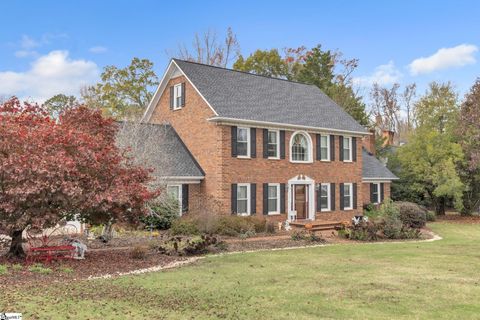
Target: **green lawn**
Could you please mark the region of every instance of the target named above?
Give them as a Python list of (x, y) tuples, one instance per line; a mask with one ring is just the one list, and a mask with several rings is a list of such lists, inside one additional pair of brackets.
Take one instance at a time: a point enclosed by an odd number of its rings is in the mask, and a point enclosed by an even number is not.
[[(479, 319), (480, 312), (480, 225), (434, 223), (429, 226), (445, 240), (425, 243), (354, 244), (270, 252), (250, 253), (207, 258), (196, 264), (178, 269), (139, 276), (132, 276), (111, 280), (86, 281), (75, 285), (55, 285), (47, 291), (43, 288), (28, 292), (10, 292), (6, 297), (11, 311), (23, 312), (25, 319), (37, 318), (46, 319), (119, 319), (131, 317), (141, 319), (207, 319), (214, 318), (237, 319), (411, 319)], [(0, 311), (4, 302), (0, 298)]]

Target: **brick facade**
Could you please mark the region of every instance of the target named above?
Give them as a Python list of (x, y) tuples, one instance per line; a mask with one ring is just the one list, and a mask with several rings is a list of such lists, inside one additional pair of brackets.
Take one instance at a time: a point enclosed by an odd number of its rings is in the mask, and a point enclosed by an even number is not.
[[(356, 153), (358, 159), (354, 162), (347, 162), (339, 161), (339, 135), (335, 133), (335, 160), (327, 162), (315, 160), (316, 148), (316, 137), (314, 132), (308, 132), (312, 140), (314, 159), (313, 163), (291, 163), (289, 159), (290, 155), (289, 142), (294, 130), (285, 130), (285, 159), (276, 160), (263, 158), (263, 141), (262, 128), (256, 128), (256, 158), (242, 159), (232, 156), (231, 127), (226, 125), (219, 125), (206, 120), (216, 115), (187, 79), (183, 75), (170, 80), (166, 89), (175, 84), (185, 82), (186, 91), (185, 106), (179, 110), (170, 110), (169, 90), (165, 90), (160, 99), (152, 115), (150, 121), (154, 123), (168, 122), (174, 127), (178, 134), (205, 172), (205, 177), (200, 185), (192, 185), (189, 193), (191, 212), (202, 210), (202, 205), (223, 214), (231, 214), (231, 184), (244, 183), (256, 184), (256, 215), (262, 215), (263, 209), (263, 183), (284, 183), (288, 185), (288, 181), (298, 175), (303, 175), (313, 179), (315, 183), (335, 183), (336, 187), (335, 206), (336, 211), (328, 212), (316, 212), (316, 218), (327, 220), (349, 220), (352, 216), (361, 214), (363, 204), (369, 201), (369, 185), (362, 183), (362, 138), (357, 136)], [(357, 183), (357, 210), (340, 211), (340, 202), (339, 187), (340, 183)], [(268, 216), (272, 220), (286, 220), (287, 214)], [(390, 194), (390, 188), (385, 187), (385, 195)], [(284, 199), (289, 199), (287, 194)]]

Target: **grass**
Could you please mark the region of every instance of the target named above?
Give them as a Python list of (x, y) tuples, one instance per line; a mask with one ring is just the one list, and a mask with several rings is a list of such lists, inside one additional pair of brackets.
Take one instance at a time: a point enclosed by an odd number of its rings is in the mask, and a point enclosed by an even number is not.
[(53, 271), (49, 268), (44, 267), (42, 264), (37, 264), (30, 266), (28, 269), (28, 271), (36, 273), (44, 274), (48, 274), (52, 272)]
[(5, 265), (0, 265), (0, 275), (7, 274), (8, 272), (8, 267)]
[(249, 253), (209, 257), (193, 265), (173, 270), (109, 280), (83, 281), (75, 284), (52, 285), (32, 291), (10, 290), (4, 299), (0, 300), (0, 310), (15, 310), (23, 313), (25, 318), (74, 319), (100, 318), (105, 319), (117, 319), (127, 315), (142, 318), (173, 319), (348, 319), (477, 319), (480, 312), (480, 225), (432, 223), (431, 228), (445, 239), (440, 241), (417, 243), (351, 244), (283, 251)]

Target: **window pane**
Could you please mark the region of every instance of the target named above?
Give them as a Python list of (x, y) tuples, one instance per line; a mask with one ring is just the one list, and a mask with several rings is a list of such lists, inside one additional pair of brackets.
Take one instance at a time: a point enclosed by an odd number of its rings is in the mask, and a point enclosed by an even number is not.
[(351, 206), (351, 190), (350, 185), (344, 185), (344, 207), (346, 208), (350, 208)]
[(268, 143), (271, 143), (276, 144), (277, 142), (277, 132), (273, 131), (269, 131), (268, 134)]
[(240, 199), (246, 199), (247, 197), (247, 187), (245, 186), (238, 186), (237, 191), (237, 198)]
[(271, 157), (275, 157), (279, 156), (277, 154), (277, 145), (275, 144), (268, 144), (268, 156)]
[(293, 139), (292, 148), (292, 160), (299, 161), (308, 161), (308, 145), (307, 138), (302, 134), (296, 134)]
[(350, 157), (350, 138), (344, 138), (343, 153), (344, 160), (348, 160), (347, 161), (351, 160)]
[(321, 160), (328, 160), (328, 148), (326, 147), (322, 147), (320, 151), (321, 153)]
[(328, 191), (328, 186), (326, 185), (321, 185), (321, 194), (320, 201), (321, 209), (328, 209), (328, 196), (329, 198)]
[(248, 137), (248, 133), (246, 129), (244, 128), (238, 128), (237, 131), (237, 141), (242, 142), (247, 142)]
[(248, 143), (246, 142), (238, 142), (237, 145), (237, 154), (241, 156), (248, 156)]
[(237, 200), (237, 210), (239, 214), (243, 214), (247, 213), (247, 207), (248, 201), (246, 200)]
[(268, 189), (268, 197), (271, 198), (276, 198), (277, 196), (277, 187), (275, 186), (269, 186)]
[(268, 202), (268, 211), (271, 212), (275, 212), (279, 211), (277, 209), (277, 199), (269, 199)]

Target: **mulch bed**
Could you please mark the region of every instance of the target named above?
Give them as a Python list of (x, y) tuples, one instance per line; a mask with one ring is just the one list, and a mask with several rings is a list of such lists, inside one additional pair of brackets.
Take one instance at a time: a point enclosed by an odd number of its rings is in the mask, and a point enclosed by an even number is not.
[(9, 287), (18, 285), (23, 287), (28, 286), (48, 286), (53, 282), (69, 282), (90, 277), (101, 276), (107, 274), (121, 273), (156, 266), (161, 266), (166, 265), (175, 261), (184, 260), (184, 257), (167, 256), (155, 253), (147, 253), (145, 259), (134, 259), (129, 256), (129, 250), (104, 250), (98, 251), (87, 252), (84, 260), (68, 260), (47, 264), (43, 267), (53, 270), (47, 274), (29, 271), (27, 266), (23, 266), (21, 270), (16, 271), (12, 268), (14, 264), (24, 264), (24, 260), (14, 261), (7, 260), (6, 257), (0, 257), (0, 265), (8, 265), (8, 273), (0, 276), (0, 292), (2, 287)]
[(476, 215), (470, 216), (466, 216), (458, 214), (454, 214), (450, 213), (442, 216), (437, 216), (437, 221), (446, 221), (454, 223), (472, 224), (476, 224), (480, 223), (480, 216)]

